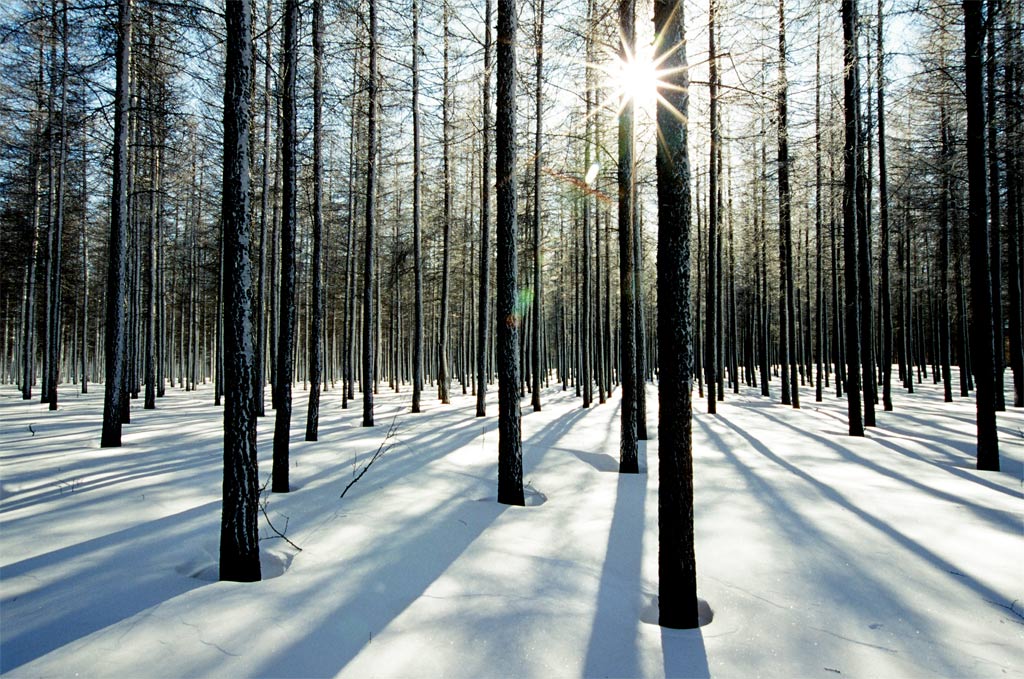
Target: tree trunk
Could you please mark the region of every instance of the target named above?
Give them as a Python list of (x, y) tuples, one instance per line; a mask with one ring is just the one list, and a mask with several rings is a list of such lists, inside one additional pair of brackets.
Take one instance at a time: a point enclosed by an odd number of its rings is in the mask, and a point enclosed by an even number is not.
[[(799, 408), (798, 361), (795, 350), (796, 346), (794, 284), (792, 245), (791, 198), (789, 174), (788, 125), (788, 83), (786, 73), (786, 36), (784, 10), (784, 0), (779, 0), (779, 30), (778, 34), (779, 48), (779, 78), (777, 92), (779, 225), (780, 229), (780, 269), (782, 292), (780, 306), (780, 336), (780, 359), (782, 375), (782, 404), (791, 404), (795, 408)], [(787, 365), (789, 374), (787, 383)]]
[(313, 122), (313, 164), (312, 251), (311, 274), (312, 278), (311, 307), (311, 320), (308, 336), (309, 354), (308, 358), (310, 387), (307, 414), (305, 441), (317, 441), (318, 430), (323, 358), (324, 311), (323, 274), (323, 178), (322, 138), (323, 134), (322, 116), (323, 102), (322, 86), (323, 56), (323, 9), (321, 0), (313, 0), (312, 13), (313, 69), (313, 97), (314, 101)]
[(489, 285), (490, 265), (489, 242), (491, 171), (490, 167), (491, 159), (491, 92), (490, 88), (492, 36), (491, 32), (492, 12), (492, 0), (485, 0), (485, 27), (483, 95), (481, 209), (480, 226), (479, 285), (476, 361), (476, 417), (486, 416), (487, 365), (489, 338)]
[(225, 386), (223, 503), (220, 544), (220, 580), (257, 581), (261, 579), (258, 543), (259, 495), (256, 440), (257, 426), (254, 369), (256, 363), (252, 333), (252, 286), (249, 247), (251, 227), (250, 219), (249, 130), (253, 72), (252, 25), (250, 2), (228, 4), (225, 14), (227, 28), (224, 106), (224, 158), (222, 208), (225, 273)]
[(421, 243), (422, 186), (421, 181), (421, 139), (419, 100), (419, 33), (420, 7), (419, 0), (412, 1), (413, 24), (412, 89), (413, 145), (413, 230), (414, 286), (414, 327), (412, 365), (413, 376), (412, 413), (419, 413), (423, 379), (423, 281)]
[(856, 31), (858, 17), (856, 0), (842, 0), (844, 109), (844, 141), (843, 228), (845, 295), (845, 339), (846, 343), (848, 415), (850, 436), (865, 436), (861, 408), (860, 371), (861, 367), (860, 344), (860, 319), (857, 242), (858, 238), (857, 190), (859, 169), (859, 98), (858, 55)]
[(518, 350), (518, 324), (516, 305), (517, 267), (516, 122), (516, 65), (517, 25), (516, 0), (498, 0), (497, 59), (496, 173), (497, 179), (497, 356), (499, 387), (499, 423), (498, 502), (511, 505), (523, 505), (521, 418), (519, 395), (520, 370)]
[(881, 248), (880, 257), (880, 302), (881, 324), (880, 356), (882, 371), (883, 409), (890, 412), (893, 408), (891, 392), (892, 340), (893, 327), (891, 307), (889, 262), (890, 250), (889, 203), (887, 177), (885, 126), (885, 89), (883, 31), (883, 0), (878, 0), (878, 16), (876, 44), (877, 56), (877, 104), (878, 138), (878, 187)]
[(705, 378), (707, 385), (707, 406), (709, 414), (715, 414), (717, 410), (718, 357), (717, 352), (717, 246), (719, 223), (718, 197), (719, 167), (717, 161), (720, 142), (720, 132), (718, 108), (718, 66), (715, 40), (717, 36), (716, 24), (717, 0), (710, 0), (708, 28), (709, 42), (709, 89), (711, 137), (710, 144), (708, 174), (709, 178), (707, 260), (705, 290), (704, 356)]
[(297, 41), (299, 17), (298, 0), (286, 0), (283, 30), (284, 74), (282, 97), (282, 213), (281, 226), (279, 316), (277, 360), (277, 407), (273, 446), (272, 492), (286, 493), (290, 491), (289, 474), (289, 448), (293, 374), (293, 354), (296, 325), (296, 276), (297, 180), (296, 80), (298, 46)]
[(113, 175), (111, 199), (111, 234), (109, 239), (105, 352), (105, 395), (101, 447), (119, 447), (121, 443), (121, 427), (125, 402), (124, 384), (126, 365), (125, 305), (127, 296), (127, 244), (128, 194), (127, 190), (129, 110), (129, 76), (131, 45), (131, 0), (118, 0), (118, 7), (114, 117)]
[[(618, 158), (620, 289), (620, 344), (622, 395), (620, 437), (620, 473), (638, 473), (637, 430), (635, 318), (633, 234), (635, 213), (633, 203), (635, 189), (633, 152), (634, 148), (633, 101), (627, 98), (622, 104), (618, 127)], [(620, 59), (627, 59), (633, 55), (635, 0), (620, 0), (618, 9), (621, 40)]]
[(979, 470), (998, 471), (1000, 467), (995, 409), (994, 342), (991, 282), (989, 271), (989, 230), (987, 218), (987, 190), (985, 172), (985, 120), (982, 65), (982, 41), (984, 33), (981, 2), (977, 0), (963, 0), (965, 20), (965, 69), (967, 112), (967, 148), (969, 197), (968, 214), (970, 238), (972, 359), (975, 368), (976, 382), (978, 445), (977, 450), (977, 466)]
[(660, 375), (659, 386), (659, 480), (658, 503), (659, 548), (658, 561), (659, 591), (659, 624), (671, 628), (695, 628), (699, 625), (693, 525), (692, 392), (692, 347), (690, 307), (690, 173), (687, 147), (688, 81), (682, 4), (666, 0), (655, 0), (655, 33), (661, 37), (657, 44), (659, 62), (666, 52), (670, 54), (661, 66), (673, 75), (666, 77), (674, 87), (665, 89), (658, 104), (657, 121), (661, 142), (657, 146), (658, 208), (659, 222), (658, 253), (658, 335)]
[[(540, 397), (542, 361), (541, 352), (541, 324), (542, 319), (541, 272), (541, 165), (543, 120), (542, 97), (543, 71), (544, 0), (536, 0), (535, 15), (536, 67), (535, 115), (536, 120), (534, 154), (534, 188), (533, 243), (534, 270), (533, 275), (533, 302), (532, 307), (533, 321), (531, 331), (532, 354), (532, 378), (531, 401), (532, 407), (535, 412), (542, 410)], [(589, 258), (586, 265), (589, 274)], [(585, 196), (588, 201), (590, 196)], [(589, 305), (587, 311), (589, 316)]]
[(443, 195), (442, 235), (443, 239), (441, 292), (437, 350), (438, 370), (438, 397), (442, 404), (450, 403), (450, 386), (448, 348), (448, 331), (450, 272), (450, 244), (452, 200), (451, 171), (451, 114), (449, 70), (449, 33), (450, 11), (447, 0), (443, 0), (443, 70), (442, 97)]
[(369, 67), (367, 79), (368, 108), (367, 119), (367, 157), (365, 207), (365, 223), (363, 279), (362, 348), (362, 388), (363, 394), (362, 427), (374, 426), (374, 387), (376, 348), (375, 343), (375, 309), (374, 305), (375, 255), (374, 243), (376, 211), (377, 94), (377, 13), (376, 0), (369, 0)]

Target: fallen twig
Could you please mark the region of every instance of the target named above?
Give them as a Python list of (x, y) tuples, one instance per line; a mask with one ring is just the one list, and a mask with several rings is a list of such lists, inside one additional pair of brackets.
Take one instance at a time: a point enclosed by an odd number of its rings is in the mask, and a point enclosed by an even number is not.
[(290, 519), (287, 515), (285, 518), (286, 522), (283, 531), (278, 530), (271, 521), (267, 511), (267, 505), (269, 501), (265, 493), (267, 485), (272, 477), (268, 476), (266, 481), (260, 489), (260, 497), (259, 506), (262, 514), (265, 519), (268, 526), (275, 535), (259, 539), (271, 539), (278, 538), (282, 539), (298, 551), (304, 550), (287, 537), (286, 533)]
[(338, 499), (343, 499), (346, 494), (353, 485), (362, 478), (362, 477), (376, 461), (389, 451), (395, 444), (394, 442), (389, 443), (394, 437), (397, 431), (397, 412), (384, 438), (375, 452), (359, 473), (352, 479), (344, 489)]

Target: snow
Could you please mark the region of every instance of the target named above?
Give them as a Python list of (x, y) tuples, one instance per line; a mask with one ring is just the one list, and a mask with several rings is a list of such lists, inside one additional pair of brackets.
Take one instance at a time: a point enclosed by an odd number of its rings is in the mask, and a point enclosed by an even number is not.
[[(819, 405), (805, 387), (799, 412), (748, 392), (727, 395), (715, 417), (697, 400), (694, 427), (698, 583), (708, 624), (698, 630), (670, 631), (653, 624), (657, 589), (657, 390), (649, 388), (649, 441), (641, 444), (642, 474), (622, 477), (617, 472), (619, 396), (584, 412), (570, 391), (545, 390), (540, 414), (523, 409), (524, 461), (529, 507), (496, 504), (497, 418), (475, 419), (475, 397), (453, 393), (450, 407), (425, 397), (423, 414), (407, 414), (410, 393), (377, 395), (377, 428), (361, 428), (359, 400), (341, 411), (339, 390), (322, 393), (320, 441), (307, 444), (300, 427), (292, 427), (292, 493), (268, 496), (270, 520), (303, 550), (298, 552), (261, 524), (264, 582), (244, 584), (216, 582), (223, 420), (209, 386), (192, 393), (170, 388), (156, 411), (134, 410), (120, 449), (99, 449), (103, 390), (83, 396), (65, 387), (58, 413), (0, 386), (0, 670), (7, 676), (174, 677), (191, 676), (380, 677), (579, 676), (1024, 677), (1024, 478), (1024, 411), (999, 413), (1002, 473), (974, 470), (974, 399), (942, 403), (941, 388), (925, 382), (912, 397), (894, 389), (895, 413), (878, 412), (879, 425), (862, 440), (845, 436), (845, 402), (830, 395)], [(341, 501), (340, 492), (383, 442), (393, 417), (398, 430), (385, 453)], [(269, 476), (273, 417), (260, 419), (260, 477)], [(304, 421), (306, 391), (295, 387), (295, 423)]]

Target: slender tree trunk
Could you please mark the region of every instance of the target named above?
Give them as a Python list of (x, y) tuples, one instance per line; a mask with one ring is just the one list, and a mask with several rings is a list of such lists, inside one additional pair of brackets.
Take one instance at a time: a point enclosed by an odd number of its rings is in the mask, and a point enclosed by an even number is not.
[(450, 268), (450, 244), (452, 197), (451, 174), (451, 112), (449, 76), (449, 32), (450, 10), (447, 0), (443, 0), (443, 77), (442, 92), (443, 180), (444, 185), (443, 196), (442, 235), (443, 239), (440, 314), (438, 325), (437, 357), (438, 365), (438, 399), (445, 404), (450, 403), (448, 343)]
[(486, 416), (486, 404), (489, 333), (489, 288), (490, 262), (489, 245), (491, 170), (491, 96), (490, 81), (491, 77), (492, 23), (492, 0), (485, 0), (485, 31), (483, 83), (482, 164), (480, 234), (478, 318), (477, 329), (476, 372), (476, 417)]
[(286, 0), (283, 30), (284, 73), (282, 97), (282, 199), (279, 318), (277, 360), (277, 407), (273, 446), (272, 492), (286, 493), (290, 491), (289, 472), (289, 451), (294, 359), (293, 354), (296, 325), (296, 275), (297, 179), (296, 80), (298, 61), (298, 29), (299, 17), (298, 0)]
[(996, 54), (996, 17), (1000, 11), (1001, 4), (999, 0), (986, 0), (987, 20), (986, 61), (987, 145), (990, 233), (990, 270), (994, 340), (995, 411), (1005, 411), (1004, 380), (1005, 358), (1002, 299), (1002, 244), (1001, 240), (1000, 183), (999, 158), (997, 145)]
[(843, 81), (844, 85), (844, 146), (843, 225), (845, 294), (845, 338), (846, 342), (848, 415), (850, 436), (864, 436), (864, 429), (861, 409), (860, 366), (860, 317), (857, 244), (858, 236), (857, 192), (859, 164), (859, 98), (858, 55), (856, 31), (858, 18), (857, 0), (842, 0), (842, 14), (844, 57)]
[(362, 352), (363, 356), (362, 375), (363, 401), (362, 427), (374, 426), (374, 387), (376, 352), (375, 331), (376, 321), (374, 301), (375, 263), (376, 194), (377, 112), (378, 101), (377, 64), (377, 11), (376, 0), (369, 0), (369, 67), (367, 88), (368, 98), (367, 133), (367, 153), (363, 282)]
[(963, 0), (965, 22), (965, 70), (967, 113), (968, 213), (970, 239), (972, 342), (972, 361), (975, 367), (976, 385), (978, 445), (977, 450), (977, 466), (979, 470), (998, 471), (1000, 467), (995, 409), (994, 342), (991, 282), (989, 271), (989, 228), (987, 218), (987, 190), (985, 172), (985, 119), (982, 64), (982, 41), (984, 33), (981, 2), (977, 0)]
[(125, 406), (124, 379), (126, 367), (126, 337), (125, 318), (127, 259), (128, 197), (127, 193), (129, 108), (129, 76), (131, 45), (131, 0), (118, 0), (118, 6), (114, 116), (113, 178), (111, 198), (111, 234), (109, 238), (105, 353), (106, 377), (103, 424), (100, 447), (119, 447), (121, 443), (121, 427)]
[[(784, 0), (779, 0), (779, 34), (779, 78), (777, 90), (778, 136), (778, 173), (780, 244), (780, 265), (782, 292), (780, 306), (785, 311), (780, 314), (780, 359), (782, 375), (782, 404), (792, 403), (794, 408), (799, 408), (798, 361), (794, 351), (796, 347), (794, 284), (792, 245), (791, 199), (789, 175), (788, 126), (788, 83), (786, 73), (787, 50), (784, 9)], [(789, 373), (787, 390), (787, 365)]]
[(939, 280), (938, 300), (939, 306), (938, 322), (939, 330), (939, 360), (941, 367), (945, 402), (953, 401), (952, 393), (950, 348), (949, 285), (949, 234), (951, 151), (949, 139), (950, 135), (947, 109), (944, 100), (940, 106), (940, 122), (942, 141), (942, 173), (939, 215), (939, 260), (938, 264)]
[(498, 0), (497, 55), (496, 173), (497, 179), (497, 358), (499, 382), (499, 423), (498, 502), (511, 505), (523, 505), (521, 418), (519, 395), (520, 369), (518, 351), (518, 322), (516, 316), (517, 255), (516, 139), (516, 61), (517, 29), (516, 0)]
[(321, 0), (312, 0), (313, 81), (313, 164), (312, 253), (311, 272), (312, 280), (310, 324), (308, 335), (308, 360), (310, 385), (305, 437), (306, 441), (317, 441), (318, 431), (323, 358), (324, 311), (323, 272), (323, 159), (322, 155), (323, 137), (322, 111), (323, 107), (322, 81), (323, 61), (323, 9)]
[(270, 189), (271, 82), (272, 38), (272, 0), (266, 1), (265, 55), (263, 103), (264, 122), (263, 133), (262, 166), (261, 178), (262, 182), (260, 216), (260, 241), (257, 296), (254, 311), (256, 318), (256, 350), (254, 368), (254, 379), (257, 416), (265, 416), (264, 390), (265, 380), (265, 359), (267, 347), (267, 336), (265, 305), (268, 272), (266, 264), (267, 252), (269, 199)]
[(719, 167), (717, 161), (720, 142), (720, 130), (718, 108), (718, 68), (716, 46), (716, 30), (717, 0), (709, 0), (709, 20), (708, 24), (709, 46), (709, 89), (711, 134), (708, 171), (709, 182), (708, 203), (707, 277), (705, 289), (704, 359), (707, 388), (707, 406), (709, 414), (715, 414), (717, 410), (718, 359), (717, 352), (717, 246), (720, 217), (718, 207)]
[(823, 368), (822, 364), (824, 332), (824, 305), (822, 271), (823, 267), (822, 196), (821, 115), (821, 20), (819, 7), (817, 14), (815, 90), (815, 223), (816, 245), (816, 275), (815, 298), (816, 315), (815, 336), (815, 353), (816, 371), (815, 402), (823, 401)]
[(885, 85), (883, 33), (883, 1), (878, 0), (878, 15), (876, 44), (877, 54), (877, 109), (878, 131), (878, 174), (879, 214), (881, 238), (880, 267), (880, 303), (881, 325), (880, 355), (882, 371), (883, 409), (890, 412), (893, 408), (891, 393), (892, 341), (893, 328), (891, 307), (889, 262), (890, 250), (889, 202), (887, 178), (885, 126)]
[[(1022, 224), (1021, 215), (1021, 196), (1019, 192), (1021, 171), (1021, 110), (1020, 51), (1019, 47), (1008, 52), (1004, 69), (1004, 99), (1006, 103), (1006, 120), (1003, 137), (1006, 150), (1006, 191), (1007, 271), (1010, 364), (1013, 374), (1014, 392), (1013, 407), (1024, 407), (1024, 338), (1022, 334), (1023, 317), (1020, 236)], [(1019, 42), (1019, 34), (1015, 34), (1015, 17), (1010, 7), (1005, 20), (1006, 45), (1020, 45), (1014, 42), (1015, 36)]]
[(220, 580), (257, 581), (261, 579), (258, 543), (259, 494), (256, 443), (257, 425), (254, 369), (256, 361), (252, 333), (252, 286), (249, 247), (251, 227), (250, 217), (249, 132), (253, 71), (252, 20), (249, 2), (228, 4), (225, 14), (227, 29), (224, 107), (224, 159), (222, 207), (225, 262), (225, 383), (223, 504), (220, 545)]
[[(532, 306), (533, 320), (531, 331), (532, 351), (532, 381), (531, 398), (532, 408), (536, 412), (541, 410), (540, 392), (542, 363), (541, 356), (542, 293), (541, 282), (541, 221), (541, 185), (543, 113), (542, 104), (544, 21), (544, 0), (535, 0), (536, 83), (535, 100), (535, 116), (536, 120), (534, 158), (533, 257), (534, 261), (533, 280), (533, 302)], [(591, 376), (588, 365), (587, 376), (588, 383)], [(589, 258), (585, 266), (589, 272)], [(586, 311), (589, 319), (589, 304)]]
[[(634, 101), (626, 99), (619, 116), (618, 137), (619, 242), (620, 268), (620, 344), (622, 395), (620, 437), (620, 473), (638, 473), (637, 431), (635, 315), (633, 233), (635, 212), (633, 208), (634, 192), (634, 139), (633, 116)], [(633, 53), (635, 0), (620, 0), (618, 9), (620, 33), (622, 40), (620, 59), (630, 58)]]
[(414, 296), (413, 375), (412, 413), (419, 413), (423, 379), (423, 283), (421, 235), (422, 228), (421, 224), (422, 202), (421, 136), (419, 102), (419, 33), (420, 7), (419, 0), (413, 0), (412, 6), (413, 18), (412, 93), (413, 141), (413, 222)]

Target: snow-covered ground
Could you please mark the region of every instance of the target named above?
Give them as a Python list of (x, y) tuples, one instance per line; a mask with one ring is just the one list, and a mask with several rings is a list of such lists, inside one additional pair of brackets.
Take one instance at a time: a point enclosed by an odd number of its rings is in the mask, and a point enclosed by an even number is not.
[[(0, 670), (9, 676), (222, 677), (523, 676), (1024, 677), (1024, 503), (1022, 499), (1024, 411), (999, 414), (1003, 472), (975, 472), (973, 398), (946, 404), (929, 380), (912, 396), (896, 392), (896, 413), (882, 413), (865, 440), (845, 436), (845, 399), (814, 403), (812, 390), (804, 388), (799, 412), (750, 392), (727, 396), (714, 417), (698, 399), (694, 425), (697, 552), (700, 594), (714, 610), (714, 622), (696, 631), (668, 631), (650, 623), (657, 573), (657, 389), (648, 388), (650, 441), (642, 444), (643, 474), (618, 476), (618, 398), (584, 412), (569, 391), (546, 390), (541, 414), (524, 407), (524, 460), (532, 507), (510, 508), (496, 504), (496, 418), (475, 419), (473, 396), (454, 396), (450, 407), (428, 397), (424, 414), (407, 414), (409, 393), (378, 395), (377, 428), (360, 428), (360, 400), (343, 412), (338, 391), (325, 393), (318, 443), (303, 442), (306, 393), (297, 388), (291, 452), (293, 493), (267, 495), (270, 520), (302, 549), (300, 553), (262, 526), (265, 581), (251, 584), (216, 583), (221, 467), (221, 416), (208, 387), (189, 393), (170, 388), (156, 411), (135, 410), (121, 449), (99, 449), (102, 390), (82, 397), (66, 387), (56, 414), (7, 386), (0, 388)], [(394, 420), (393, 446), (340, 501), (340, 492), (384, 439)], [(273, 416), (260, 420), (260, 478), (269, 475)]]

